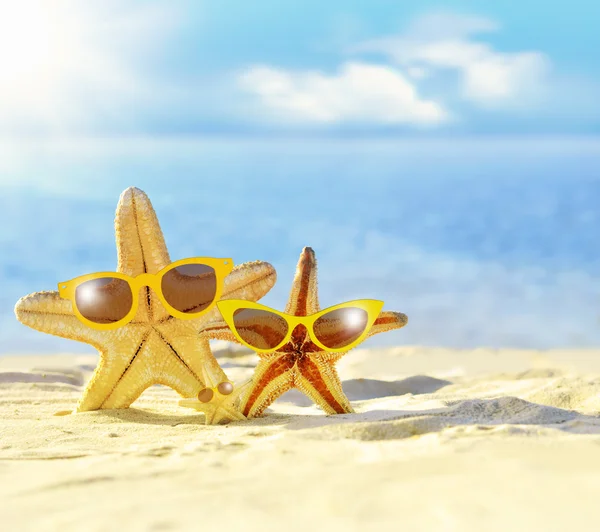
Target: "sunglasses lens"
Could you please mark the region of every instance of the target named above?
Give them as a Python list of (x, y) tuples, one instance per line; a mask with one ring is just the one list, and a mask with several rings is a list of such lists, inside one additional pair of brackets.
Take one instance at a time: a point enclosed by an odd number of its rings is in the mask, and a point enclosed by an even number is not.
[(191, 314), (199, 313), (209, 307), (213, 302), (215, 298), (217, 287), (216, 273), (212, 267), (201, 264), (187, 264), (171, 269), (162, 276), (161, 287), (164, 298), (173, 308), (182, 313)]
[(368, 322), (368, 315), (366, 311), (362, 309), (353, 307), (348, 307), (331, 311), (318, 318), (314, 323), (313, 330), (316, 337), (322, 344), (331, 349), (340, 349), (352, 343), (363, 334)]
[(131, 290), (129, 284), (125, 281), (121, 279), (110, 277), (89, 280), (76, 287), (75, 294), (75, 300), (77, 308), (83, 317), (95, 323), (102, 324), (108, 324), (117, 322), (125, 318), (131, 309), (133, 299)]
[(259, 309), (239, 309), (234, 312), (233, 320), (236, 331), (245, 342), (255, 348), (260, 349), (273, 349), (282, 342), (288, 331), (287, 321), (280, 316), (271, 312)]

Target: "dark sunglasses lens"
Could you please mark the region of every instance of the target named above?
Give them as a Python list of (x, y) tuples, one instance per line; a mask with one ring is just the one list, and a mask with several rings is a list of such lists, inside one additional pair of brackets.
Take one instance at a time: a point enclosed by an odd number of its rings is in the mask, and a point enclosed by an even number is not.
[(133, 300), (131, 289), (128, 283), (121, 279), (110, 277), (95, 279), (83, 283), (78, 286), (75, 291), (75, 300), (77, 308), (83, 317), (95, 323), (102, 324), (108, 324), (117, 322), (125, 318), (131, 309)]
[(163, 296), (172, 307), (182, 313), (193, 314), (201, 312), (210, 306), (215, 298), (217, 287), (217, 282), (215, 270), (209, 266), (201, 264), (187, 264), (172, 269), (163, 275), (161, 285)]
[(253, 347), (259, 349), (273, 349), (282, 342), (288, 331), (288, 325), (285, 319), (278, 315), (268, 311), (260, 309), (239, 309), (234, 312), (233, 320), (236, 331), (244, 341)]
[(340, 349), (352, 343), (362, 335), (367, 325), (368, 319), (368, 313), (363, 309), (352, 307), (348, 307), (331, 311), (318, 318), (314, 323), (313, 330), (316, 337), (322, 344), (331, 349)]

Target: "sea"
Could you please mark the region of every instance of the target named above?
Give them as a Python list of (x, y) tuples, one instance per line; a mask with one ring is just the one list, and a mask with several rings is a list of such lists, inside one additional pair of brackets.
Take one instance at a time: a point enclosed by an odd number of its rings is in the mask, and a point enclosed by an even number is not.
[(32, 139), (0, 140), (0, 353), (95, 352), (90, 346), (37, 332), (17, 322), (12, 309), (19, 298), (32, 292), (55, 289), (58, 283), (89, 272), (115, 270), (114, 212), (121, 192), (131, 185), (147, 192), (157, 213), (172, 260), (195, 256), (232, 257), (235, 263), (257, 260), (269, 261), (277, 269), (278, 282), (261, 302), (283, 311), (300, 253), (305, 245), (314, 248), (318, 262), (319, 299), (322, 308), (357, 298), (382, 299), (386, 310), (401, 311), (410, 317), (406, 328), (373, 336), (362, 346), (420, 345), (464, 348), (503, 347), (544, 349), (600, 347), (600, 138), (588, 137), (352, 138), (151, 137), (143, 138)]

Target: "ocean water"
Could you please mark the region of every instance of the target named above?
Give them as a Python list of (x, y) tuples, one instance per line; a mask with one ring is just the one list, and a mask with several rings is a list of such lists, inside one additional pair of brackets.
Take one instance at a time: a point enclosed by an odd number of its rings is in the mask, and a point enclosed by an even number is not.
[(116, 263), (113, 221), (119, 194), (130, 185), (147, 192), (156, 210), (173, 260), (196, 255), (231, 256), (236, 263), (258, 259), (271, 262), (278, 271), (278, 283), (262, 302), (283, 310), (301, 248), (314, 247), (319, 263), (319, 293), (322, 308), (353, 298), (384, 299), (386, 309), (402, 311), (410, 317), (406, 328), (372, 337), (364, 346), (405, 344), (544, 348), (600, 346), (600, 140), (592, 138), (317, 140), (287, 139), (107, 139), (42, 142), (0, 142), (0, 353), (55, 351), (93, 352), (92, 347), (33, 331), (15, 321), (13, 307), (18, 298), (33, 291), (55, 289), (57, 282), (90, 272), (115, 269)]

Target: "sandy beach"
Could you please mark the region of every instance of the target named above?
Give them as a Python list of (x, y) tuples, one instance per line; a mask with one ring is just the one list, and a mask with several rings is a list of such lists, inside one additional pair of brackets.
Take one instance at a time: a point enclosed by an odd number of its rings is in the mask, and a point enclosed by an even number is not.
[[(3, 530), (17, 531), (286, 530), (513, 531), (596, 531), (600, 529), (600, 350), (566, 350), (532, 351), (497, 349), (456, 350), (419, 347), (355, 349), (339, 362), (339, 373), (356, 413), (328, 417), (295, 389), (274, 403), (265, 417), (218, 426), (204, 426), (202, 414), (178, 406), (179, 395), (164, 386), (152, 386), (130, 409), (97, 411), (57, 417), (53, 413), (73, 408), (97, 361), (92, 355), (0, 356), (0, 403), (2, 423), (0, 438), (0, 514)], [(251, 375), (257, 358), (253, 353), (224, 343), (213, 346), (224, 371), (239, 384)]]

